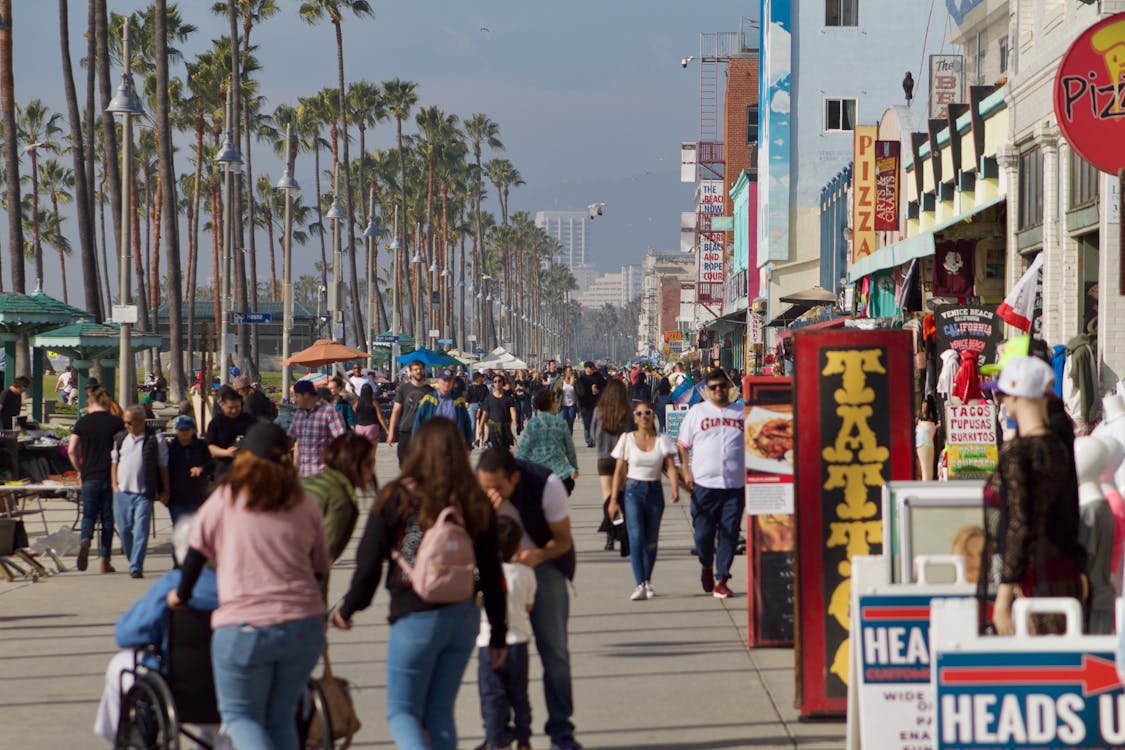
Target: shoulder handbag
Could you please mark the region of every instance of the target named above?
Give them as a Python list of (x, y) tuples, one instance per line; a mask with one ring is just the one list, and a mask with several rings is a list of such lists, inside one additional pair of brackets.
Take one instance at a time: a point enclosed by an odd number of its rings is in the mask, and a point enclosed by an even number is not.
[[(307, 746), (322, 748), (334, 747), (335, 740), (344, 740), (339, 750), (347, 750), (361, 725), (352, 700), (348, 680), (335, 676), (332, 671), (326, 641), (323, 656), (324, 667), (322, 677), (312, 679), (324, 701), (314, 701), (314, 713), (309, 729)], [(327, 715), (327, 725), (332, 736), (324, 738), (323, 723), (320, 719), (319, 712), (322, 708)]]

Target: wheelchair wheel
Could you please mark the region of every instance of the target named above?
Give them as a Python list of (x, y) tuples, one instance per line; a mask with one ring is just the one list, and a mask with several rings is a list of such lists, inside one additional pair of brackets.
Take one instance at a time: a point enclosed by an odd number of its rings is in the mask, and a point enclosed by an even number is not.
[(141, 673), (123, 699), (114, 750), (179, 750), (178, 735), (166, 701), (165, 691), (150, 678)]

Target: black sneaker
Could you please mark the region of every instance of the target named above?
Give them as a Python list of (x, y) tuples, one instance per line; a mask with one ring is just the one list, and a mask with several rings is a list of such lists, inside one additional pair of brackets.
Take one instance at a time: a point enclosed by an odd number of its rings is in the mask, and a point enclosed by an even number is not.
[(76, 566), (79, 571), (87, 571), (89, 554), (91, 545), (91, 540), (81, 540), (79, 551), (77, 557)]
[(143, 572), (139, 570), (135, 570), (130, 572), (130, 577), (136, 579), (144, 579)]

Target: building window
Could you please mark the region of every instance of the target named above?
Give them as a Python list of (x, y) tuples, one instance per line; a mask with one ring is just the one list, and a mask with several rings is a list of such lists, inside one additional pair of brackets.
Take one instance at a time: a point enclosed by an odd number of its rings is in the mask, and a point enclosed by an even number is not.
[(828, 132), (836, 132), (851, 131), (855, 128), (856, 108), (856, 99), (825, 99), (825, 119), (824, 130)]
[(747, 144), (752, 145), (757, 144), (758, 140), (759, 114), (759, 107), (755, 105), (747, 108)]
[(825, 0), (826, 14), (825, 26), (832, 27), (858, 26), (858, 8), (859, 0)]
[(1070, 186), (1069, 208), (1074, 209), (1095, 203), (1099, 196), (1099, 170), (1084, 159), (1075, 151), (1071, 149), (1069, 163)]
[(1044, 202), (1043, 157), (1040, 147), (1034, 147), (1021, 153), (1019, 163), (1019, 205), (1018, 209), (1019, 229), (1022, 230), (1042, 225)]
[(1005, 35), (1000, 38), (998, 43), (999, 51), (999, 72), (1002, 74), (1006, 73), (1008, 68), (1008, 62), (1009, 48), (1008, 35)]

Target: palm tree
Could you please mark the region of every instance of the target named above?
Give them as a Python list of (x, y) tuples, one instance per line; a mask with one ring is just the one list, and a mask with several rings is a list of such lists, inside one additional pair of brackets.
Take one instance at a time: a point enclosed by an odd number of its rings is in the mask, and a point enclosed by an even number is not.
[[(400, 242), (400, 259), (410, 258), (407, 244), (409, 220), (407, 210), (406, 153), (402, 129), (403, 122), (410, 116), (410, 112), (417, 102), (416, 83), (395, 78), (382, 83), (383, 96), (388, 109), (396, 122), (396, 132), (400, 166), (400, 177), (399, 186), (401, 215), (399, 223), (400, 237), (395, 238)], [(405, 264), (400, 261), (395, 263), (396, 271), (395, 286), (401, 291), (403, 287), (402, 269)], [(401, 305), (404, 295), (399, 293), (400, 307), (398, 311), (399, 320), (403, 321)]]
[[(169, 324), (169, 369), (167, 379), (171, 399), (177, 403), (183, 398), (185, 390), (181, 284), (181, 260), (179, 236), (179, 217), (171, 131), (171, 99), (169, 93), (168, 7), (166, 0), (155, 0), (156, 116), (156, 135), (164, 218), (168, 275), (167, 282), (167, 304)], [(154, 252), (158, 257), (159, 249), (154, 247)]]
[[(40, 166), (40, 186), (45, 194), (49, 197), (51, 204), (55, 233), (61, 236), (61, 227), (62, 221), (59, 210), (59, 205), (70, 203), (73, 195), (68, 191), (74, 188), (76, 182), (74, 172), (56, 160), (48, 159)], [(63, 288), (63, 301), (69, 304), (68, 287), (68, 280), (66, 272), (65, 254), (69, 251), (69, 243), (64, 244), (56, 241), (51, 243), (59, 253), (60, 269)]]
[[(92, 195), (93, 187), (86, 171), (87, 157), (92, 161), (93, 155), (87, 151), (83, 136), (81, 115), (79, 111), (70, 53), (69, 20), (69, 0), (59, 0), (59, 31), (64, 87), (70, 130), (70, 148), (73, 159), (73, 174), (77, 208), (78, 230), (81, 249), (82, 267), (86, 309), (98, 320), (103, 318), (100, 296)], [(66, 277), (64, 272), (64, 302), (66, 295)], [(86, 122), (87, 129), (92, 128), (92, 123)], [(92, 59), (88, 64), (92, 72)], [(60, 253), (60, 263), (64, 259)]]
[(484, 165), (484, 173), (496, 189), (501, 212), (501, 224), (506, 226), (508, 222), (508, 199), (509, 191), (512, 186), (519, 186), (525, 184), (519, 172), (509, 160), (501, 158), (496, 158), (491, 160)]
[(33, 249), (37, 286), (42, 284), (44, 277), (44, 269), (40, 237), (38, 176), (38, 153), (40, 149), (50, 153), (57, 153), (59, 148), (57, 137), (62, 131), (59, 124), (62, 118), (61, 114), (52, 112), (40, 99), (34, 98), (25, 106), (17, 106), (19, 133), (25, 153), (29, 153), (31, 162), (30, 175), (32, 190), (32, 215)]
[(323, 109), (321, 100), (317, 95), (305, 98), (300, 98), (297, 110), (297, 119), (303, 126), (295, 129), (299, 132), (308, 133), (311, 146), (314, 156), (314, 182), (316, 199), (314, 204), (317, 214), (317, 219), (314, 230), (318, 235), (320, 240), (321, 268), (321, 285), (327, 288), (327, 256), (323, 228), (323, 221), (320, 158), (320, 150), (324, 143), (319, 134), (319, 127), (323, 119), (322, 113)]
[(485, 145), (491, 150), (503, 150), (504, 146), (499, 137), (499, 125), (485, 114), (475, 113), (465, 122), (465, 131), (474, 160), (474, 169), (470, 175), (472, 190), (473, 211), (475, 220), (471, 255), (474, 269), (474, 281), (479, 284), (478, 255), (484, 245), (484, 233), (481, 218), (481, 206), (483, 187), (482, 150)]
[[(298, 13), (308, 24), (315, 24), (327, 17), (334, 27), (337, 52), (337, 75), (339, 116), (343, 137), (343, 164), (350, 164), (344, 67), (342, 29), (343, 11), (349, 11), (357, 17), (373, 16), (374, 12), (370, 3), (365, 0), (307, 0), (301, 4)], [(359, 297), (359, 279), (357, 267), (354, 228), (354, 213), (350, 204), (352, 196), (349, 169), (345, 168), (343, 192), (345, 196), (344, 209), (346, 214), (347, 246), (352, 283), (351, 295), (353, 323), (356, 339), (361, 349), (366, 347), (362, 314)], [(339, 279), (334, 279), (333, 283), (339, 283)]]

